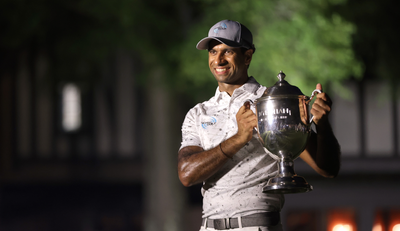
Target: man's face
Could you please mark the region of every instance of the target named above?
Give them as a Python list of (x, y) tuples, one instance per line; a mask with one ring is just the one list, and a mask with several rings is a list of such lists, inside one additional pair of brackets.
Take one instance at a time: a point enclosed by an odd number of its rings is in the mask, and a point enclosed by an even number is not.
[(243, 54), (240, 48), (236, 48), (228, 46), (215, 40), (211, 40), (209, 44), (209, 67), (212, 73), (216, 79), (219, 83), (234, 84), (242, 84), (246, 82), (248, 77), (247, 72), (247, 68), (250, 63), (252, 55), (252, 50), (249, 50)]

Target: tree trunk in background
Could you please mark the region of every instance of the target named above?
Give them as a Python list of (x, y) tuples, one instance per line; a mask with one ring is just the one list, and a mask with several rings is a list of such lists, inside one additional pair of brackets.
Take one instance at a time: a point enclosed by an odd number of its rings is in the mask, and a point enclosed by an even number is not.
[(177, 171), (177, 153), (180, 142), (180, 125), (176, 120), (176, 112), (175, 108), (177, 104), (173, 99), (173, 94), (163, 84), (162, 79), (165, 79), (165, 74), (162, 67), (156, 67), (152, 73), (148, 76), (147, 81), (148, 86), (147, 91), (146, 108), (141, 109), (146, 113), (146, 124), (144, 134), (146, 138), (146, 148), (144, 156), (145, 172), (145, 191), (144, 189), (145, 210), (144, 231), (178, 231), (182, 230), (182, 221), (184, 200), (183, 193), (183, 187), (179, 182)]

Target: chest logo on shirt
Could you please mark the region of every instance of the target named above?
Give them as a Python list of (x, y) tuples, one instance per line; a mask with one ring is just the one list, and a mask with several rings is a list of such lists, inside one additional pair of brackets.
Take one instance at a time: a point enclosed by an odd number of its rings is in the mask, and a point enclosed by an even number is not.
[(202, 128), (207, 129), (208, 126), (211, 126), (216, 124), (217, 122), (216, 118), (214, 117), (210, 117), (208, 118), (204, 118), (205, 121), (201, 121), (201, 124)]

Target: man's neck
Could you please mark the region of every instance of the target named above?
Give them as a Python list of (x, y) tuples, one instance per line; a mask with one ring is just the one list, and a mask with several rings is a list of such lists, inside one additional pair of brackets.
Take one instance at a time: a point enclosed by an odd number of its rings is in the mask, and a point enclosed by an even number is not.
[(240, 87), (245, 84), (248, 80), (249, 77), (246, 77), (248, 78), (244, 81), (239, 83), (233, 84), (223, 83), (219, 82), (218, 84), (220, 93), (221, 92), (227, 92), (231, 97), (235, 89), (236, 89)]

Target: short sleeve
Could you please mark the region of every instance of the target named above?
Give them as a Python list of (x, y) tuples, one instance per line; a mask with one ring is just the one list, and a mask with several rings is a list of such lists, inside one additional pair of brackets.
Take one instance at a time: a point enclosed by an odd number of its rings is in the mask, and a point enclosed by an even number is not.
[(186, 114), (186, 116), (182, 125), (182, 140), (180, 149), (187, 146), (196, 146), (203, 147), (200, 137), (197, 124), (197, 120), (198, 116), (196, 112), (197, 111), (194, 107)]

